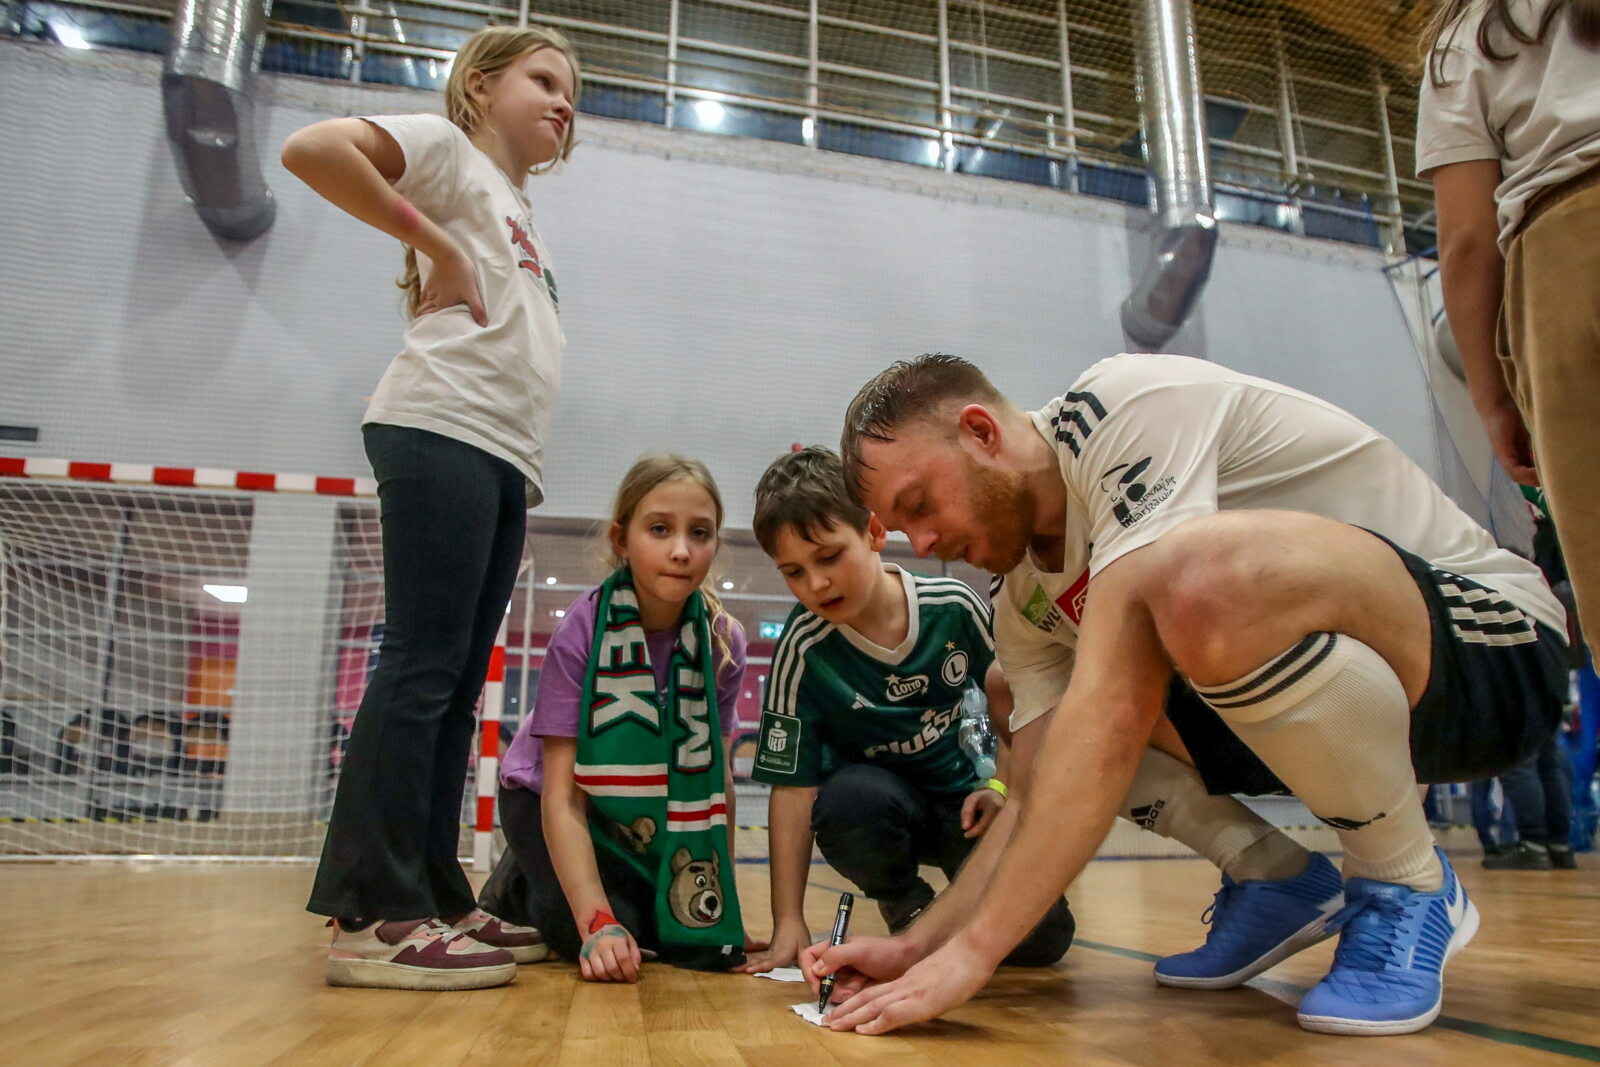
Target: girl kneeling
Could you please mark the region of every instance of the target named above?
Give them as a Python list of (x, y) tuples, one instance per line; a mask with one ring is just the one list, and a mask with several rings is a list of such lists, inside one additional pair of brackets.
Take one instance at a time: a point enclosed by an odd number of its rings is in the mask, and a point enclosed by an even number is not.
[(674, 965), (720, 971), (742, 962), (743, 933), (732, 864), (733, 790), (726, 743), (745, 666), (745, 636), (706, 582), (718, 545), (724, 507), (714, 481), (702, 463), (670, 455), (650, 455), (634, 463), (618, 490), (608, 534), (614, 572), (575, 600), (549, 641), (535, 703), (507, 751), (501, 774), (500, 807), (508, 849), (483, 891), (486, 909), (538, 927), (555, 953), (578, 961), (586, 981), (635, 981), (643, 949)]

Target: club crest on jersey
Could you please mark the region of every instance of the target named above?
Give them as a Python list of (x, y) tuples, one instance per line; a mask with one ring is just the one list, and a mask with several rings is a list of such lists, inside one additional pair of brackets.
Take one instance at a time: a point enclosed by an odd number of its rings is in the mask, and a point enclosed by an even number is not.
[(941, 668), (941, 678), (948, 685), (952, 687), (959, 687), (966, 681), (969, 671), (969, 656), (964, 650), (957, 649), (949, 653), (946, 657)]
[(886, 677), (886, 694), (888, 699), (892, 701), (901, 701), (927, 692), (929, 688), (929, 678), (925, 675), (916, 675), (905, 677), (901, 677), (891, 674)]

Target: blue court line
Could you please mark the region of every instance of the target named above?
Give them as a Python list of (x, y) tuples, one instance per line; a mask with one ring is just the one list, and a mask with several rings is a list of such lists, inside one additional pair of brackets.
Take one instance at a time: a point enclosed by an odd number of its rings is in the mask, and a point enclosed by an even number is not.
[[(1600, 1046), (1586, 1044), (1440, 1014), (1431, 1025), (1502, 1044), (1524, 1047), (1566, 1056), (1585, 1062), (1600, 1062)], [(1075, 946), (1152, 964), (1163, 957), (1137, 950), (1079, 938), (1074, 939)], [(1245, 984), (1265, 992), (1297, 997), (1304, 996), (1309, 990), (1305, 987), (1272, 979), (1258, 977)], [(845, 888), (808, 879), (807, 886), (832, 893), (845, 892)]]

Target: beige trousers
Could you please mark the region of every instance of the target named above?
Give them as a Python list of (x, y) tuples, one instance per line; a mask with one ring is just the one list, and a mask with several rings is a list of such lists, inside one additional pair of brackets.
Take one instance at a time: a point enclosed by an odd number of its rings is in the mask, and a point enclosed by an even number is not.
[(1536, 464), (1566, 560), (1588, 644), (1600, 663), (1600, 173), (1598, 169), (1557, 191), (1512, 241), (1506, 259), (1506, 280), (1501, 339), (1501, 365), (1512, 394), (1528, 425)]

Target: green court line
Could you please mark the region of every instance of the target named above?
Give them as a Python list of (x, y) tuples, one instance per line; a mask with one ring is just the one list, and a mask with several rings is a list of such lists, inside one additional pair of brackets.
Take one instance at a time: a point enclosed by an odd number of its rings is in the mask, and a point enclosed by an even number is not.
[[(1431, 1025), (1493, 1042), (1538, 1050), (1589, 1062), (1600, 1062), (1600, 1046), (1592, 1045), (1440, 1014)], [(1074, 939), (1075, 946), (1152, 964), (1163, 957), (1134, 949), (1079, 938)], [(1258, 977), (1245, 984), (1266, 992), (1300, 997), (1308, 992), (1308, 988), (1277, 980)], [(846, 891), (841, 887), (809, 879), (806, 885), (828, 892), (836, 893)]]
[(1472, 896), (1494, 895), (1532, 896), (1565, 900), (1600, 900), (1600, 893), (1576, 892), (1563, 892), (1529, 889), (1512, 889), (1475, 886), (1470, 888)]
[[(1432, 1025), (1494, 1042), (1539, 1050), (1590, 1062), (1600, 1062), (1600, 1046), (1591, 1045), (1444, 1015), (1440, 1015)], [(1073, 945), (1152, 964), (1161, 956), (1123, 947), (1076, 938)], [(1258, 977), (1245, 984), (1265, 992), (1301, 996), (1308, 992), (1307, 988), (1290, 983)]]

